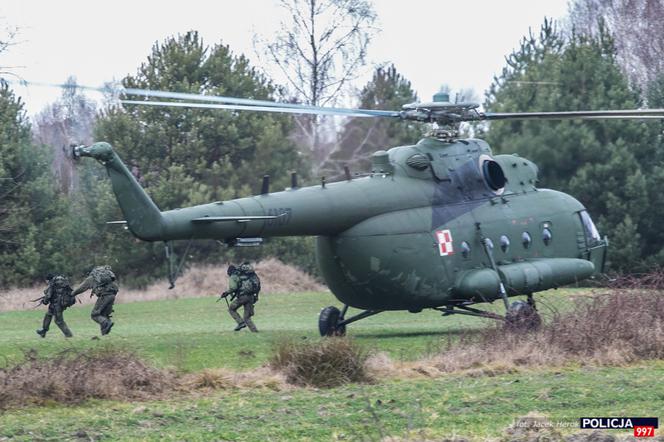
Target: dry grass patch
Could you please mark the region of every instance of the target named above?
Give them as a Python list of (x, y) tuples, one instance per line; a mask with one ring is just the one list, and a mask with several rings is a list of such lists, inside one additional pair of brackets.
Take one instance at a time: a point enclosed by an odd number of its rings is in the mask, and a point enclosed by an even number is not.
[(107, 399), (129, 401), (161, 399), (172, 394), (205, 394), (217, 390), (242, 389), (266, 389), (274, 391), (283, 391), (294, 388), (288, 384), (284, 375), (267, 367), (238, 372), (226, 369), (205, 369), (198, 372), (178, 375), (171, 371), (155, 368), (144, 362), (133, 353), (115, 348), (107, 348), (86, 353), (82, 351), (66, 350), (52, 357), (41, 357), (33, 349), (26, 353), (24, 361), (12, 367), (0, 370), (0, 410), (30, 405), (41, 405), (49, 403), (77, 404), (89, 399)]
[[(120, 289), (117, 302), (145, 301), (219, 295), (227, 286), (227, 263), (217, 265), (201, 265), (193, 266), (177, 279), (175, 288), (168, 290), (169, 285), (166, 280), (160, 280), (143, 289), (127, 289), (122, 286), (122, 275), (119, 275)], [(326, 291), (327, 287), (316, 280), (310, 275), (293, 266), (285, 264), (274, 257), (255, 263), (255, 269), (261, 279), (261, 295), (277, 293), (312, 292)], [(35, 304), (29, 301), (42, 296), (45, 285), (22, 288), (13, 288), (0, 292), (0, 312), (31, 309)], [(88, 295), (84, 294), (77, 298), (85, 305), (94, 303), (96, 299), (90, 299)], [(73, 280), (72, 284), (78, 284), (80, 280)]]
[(274, 354), (270, 362), (270, 367), (284, 374), (288, 383), (300, 386), (308, 386), (322, 388), (329, 388), (356, 382), (371, 382), (371, 378), (368, 374), (366, 363), (369, 355), (364, 349), (349, 338), (333, 337), (317, 342), (310, 342), (282, 341), (276, 345)]
[(179, 380), (180, 389), (187, 392), (196, 391), (210, 391), (224, 389), (266, 389), (276, 391), (284, 391), (292, 388), (281, 373), (276, 372), (268, 367), (260, 367), (260, 368), (239, 372), (221, 368), (217, 369), (207, 369), (197, 372), (183, 375)]
[(34, 349), (26, 353), (24, 362), (10, 368), (0, 370), (0, 409), (16, 406), (54, 402), (69, 404), (74, 404), (90, 399), (138, 400), (158, 396), (173, 387), (175, 380), (174, 376), (168, 372), (151, 367), (130, 352), (112, 349), (103, 349), (86, 353), (72, 350), (64, 351), (51, 358), (40, 358)]

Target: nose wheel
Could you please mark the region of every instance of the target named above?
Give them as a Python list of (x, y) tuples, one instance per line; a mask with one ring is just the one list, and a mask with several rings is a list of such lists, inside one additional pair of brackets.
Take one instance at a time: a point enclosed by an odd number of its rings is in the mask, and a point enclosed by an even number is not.
[(511, 304), (508, 309), (505, 318), (505, 324), (506, 328), (513, 330), (525, 331), (536, 330), (541, 326), (541, 318), (536, 309), (531, 297), (529, 297), (529, 302), (520, 301), (516, 301)]

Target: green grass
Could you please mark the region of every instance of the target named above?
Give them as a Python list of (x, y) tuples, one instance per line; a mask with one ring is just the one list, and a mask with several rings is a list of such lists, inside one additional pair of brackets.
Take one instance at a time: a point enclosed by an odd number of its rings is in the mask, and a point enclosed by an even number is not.
[(576, 369), (537, 371), (491, 377), (469, 378), (457, 374), (434, 380), (404, 380), (375, 385), (354, 385), (328, 390), (297, 389), (287, 393), (264, 390), (249, 390), (220, 392), (198, 399), (178, 399), (143, 403), (93, 402), (73, 407), (43, 407), (12, 411), (0, 416), (0, 436), (18, 440), (56, 440), (75, 439), (76, 432), (83, 432), (97, 440), (252, 440), (379, 440), (385, 435), (411, 436), (414, 440), (456, 435), (482, 439), (499, 436), (514, 418), (532, 411), (544, 413), (554, 420), (576, 424), (580, 416), (662, 416), (664, 409), (664, 391), (659, 387), (664, 376), (664, 365), (661, 361), (627, 368)]
[[(65, 339), (53, 322), (46, 339), (39, 338), (35, 332), (41, 325), (45, 308), (27, 311), (0, 313), (0, 354), (10, 363), (20, 360), (25, 350), (35, 349), (41, 354), (49, 354), (68, 348), (86, 348), (109, 345), (117, 345), (134, 350), (160, 367), (170, 366), (182, 371), (193, 371), (210, 367), (246, 368), (260, 366), (268, 359), (274, 342), (284, 338), (307, 339), (319, 339), (317, 324), (318, 314), (321, 308), (328, 305), (338, 305), (338, 301), (330, 293), (299, 293), (263, 296), (257, 305), (254, 320), (261, 333), (253, 335), (247, 331), (232, 332), (235, 324), (228, 314), (225, 302), (215, 303), (215, 298), (190, 298), (175, 300), (116, 304), (114, 316), (115, 326), (111, 334), (98, 340), (90, 340), (99, 334), (98, 326), (89, 317), (91, 306), (75, 307), (65, 311), (65, 318), (75, 338)], [(491, 320), (463, 316), (441, 317), (440, 313), (430, 310), (415, 314), (404, 312), (386, 312), (349, 325), (348, 334), (372, 349), (388, 352), (396, 360), (412, 360), (431, 352), (437, 352), (442, 342), (466, 331), (485, 327)], [(543, 312), (548, 311), (544, 305), (562, 305), (569, 291), (549, 291), (540, 297)], [(503, 303), (497, 302), (486, 309), (500, 311)], [(253, 356), (243, 356), (247, 350), (253, 352)], [(351, 309), (349, 315), (358, 312)]]
[[(285, 393), (264, 389), (229, 390), (198, 397), (177, 396), (167, 400), (138, 403), (95, 401), (72, 407), (53, 405), (10, 410), (0, 415), (0, 440), (60, 440), (92, 437), (96, 440), (378, 440), (387, 435), (435, 438), (454, 434), (478, 438), (497, 437), (514, 418), (536, 410), (556, 420), (574, 421), (581, 416), (664, 416), (664, 361), (653, 361), (636, 366), (600, 368), (569, 367), (564, 369), (528, 370), (520, 373), (478, 377), (456, 374), (432, 380), (393, 380), (374, 385), (352, 385), (328, 390), (296, 389)], [(322, 306), (338, 304), (329, 293), (262, 296), (255, 321), (262, 333), (235, 332), (224, 303), (215, 303), (213, 297), (116, 305), (114, 318), (117, 323), (111, 335), (92, 341), (99, 329), (89, 318), (90, 306), (68, 309), (66, 319), (76, 337), (66, 340), (55, 326), (44, 340), (33, 332), (40, 326), (43, 310), (0, 313), (0, 363), (10, 364), (21, 359), (24, 351), (35, 348), (43, 355), (66, 349), (113, 345), (133, 349), (157, 365), (189, 372), (210, 367), (246, 368), (260, 366), (268, 360), (273, 343), (284, 338), (317, 339), (317, 316)], [(368, 348), (387, 352), (395, 359), (414, 359), (438, 350), (447, 339), (453, 339), (461, 333), (486, 327), (488, 320), (458, 316), (442, 318), (436, 311), (417, 314), (392, 312), (381, 314), (349, 326), (349, 335)], [(583, 294), (579, 291), (552, 291), (539, 296), (542, 312), (549, 306), (563, 309), (569, 294)], [(500, 312), (501, 305), (497, 302), (490, 308)], [(250, 349), (252, 356), (241, 356)]]

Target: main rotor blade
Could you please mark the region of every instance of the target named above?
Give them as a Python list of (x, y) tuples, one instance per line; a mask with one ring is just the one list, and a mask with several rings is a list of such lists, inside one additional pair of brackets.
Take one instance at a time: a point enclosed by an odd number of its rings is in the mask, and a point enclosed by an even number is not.
[[(302, 114), (338, 115), (350, 117), (400, 117), (400, 113), (396, 111), (323, 107), (291, 103), (282, 103), (273, 101), (200, 94), (132, 88), (125, 88), (118, 84), (108, 84), (102, 87), (98, 87), (75, 84), (68, 84), (48, 83), (6, 79), (0, 78), (8, 83), (26, 86), (30, 85), (42, 87), (63, 88), (74, 88), (90, 91), (128, 95), (134, 95), (152, 98), (161, 98), (207, 102), (208, 104), (177, 102), (145, 101), (131, 100), (119, 100), (125, 104), (203, 108), (238, 110), (250, 110), (268, 112), (276, 112)], [(210, 102), (220, 104), (211, 106)]]
[(154, 106), (169, 107), (178, 107), (233, 110), (245, 110), (280, 113), (305, 114), (330, 115), (337, 115), (349, 117), (401, 117), (399, 112), (375, 110), (316, 107), (309, 106), (301, 107), (258, 106), (250, 105), (224, 104), (204, 103), (151, 101), (131, 100), (120, 100), (121, 104)]
[(664, 119), (664, 109), (634, 109), (632, 110), (611, 110), (589, 111), (572, 111), (550, 112), (526, 112), (504, 113), (484, 113), (479, 115), (481, 120), (517, 120), (540, 119), (577, 119), (581, 120), (604, 119)]

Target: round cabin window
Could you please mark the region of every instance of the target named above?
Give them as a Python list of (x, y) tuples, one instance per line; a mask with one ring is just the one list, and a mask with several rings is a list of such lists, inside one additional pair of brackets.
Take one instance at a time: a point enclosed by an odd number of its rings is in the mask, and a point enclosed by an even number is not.
[(500, 246), (501, 250), (505, 253), (509, 250), (510, 242), (509, 238), (505, 235), (502, 235), (500, 239)]
[(522, 237), (522, 243), (524, 248), (528, 249), (530, 246), (532, 242), (532, 240), (531, 235), (527, 232), (523, 232)]
[(465, 241), (463, 241), (461, 245), (461, 249), (462, 255), (464, 259), (468, 259), (470, 255), (471, 249), (469, 244)]

